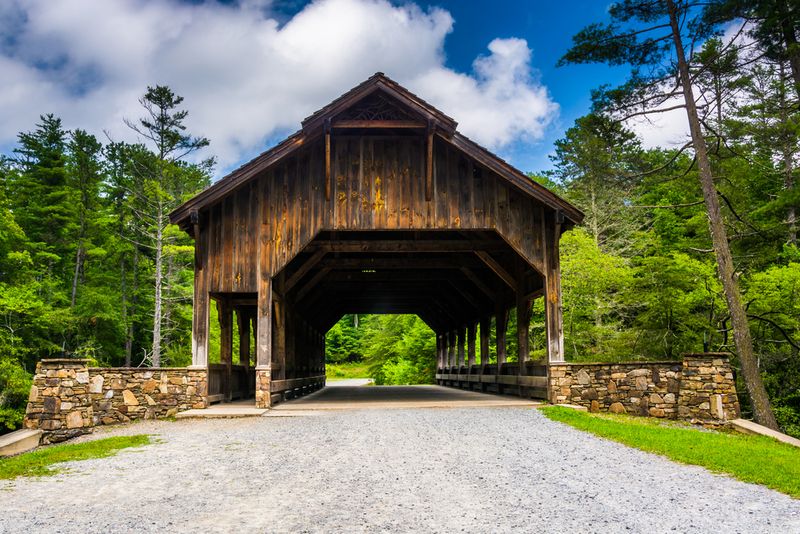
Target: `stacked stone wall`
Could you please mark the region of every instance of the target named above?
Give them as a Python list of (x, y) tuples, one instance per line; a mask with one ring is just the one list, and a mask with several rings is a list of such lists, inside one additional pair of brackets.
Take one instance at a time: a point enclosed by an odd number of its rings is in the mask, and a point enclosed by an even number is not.
[(90, 377), (89, 392), (93, 401), (94, 421), (95, 425), (123, 422), (139, 419), (150, 419), (173, 416), (179, 412), (194, 408), (207, 408), (207, 371), (203, 369), (169, 368), (89, 368)]
[(584, 406), (592, 411), (603, 411), (670, 418), (676, 418), (678, 411), (678, 400), (680, 389), (681, 362), (661, 362), (656, 363), (580, 364), (564, 364), (550, 366), (551, 400), (555, 403), (566, 403)]
[(702, 424), (713, 424), (717, 421), (726, 421), (739, 417), (740, 409), (735, 386), (735, 378), (726, 355), (710, 353), (687, 355), (684, 359), (682, 371), (681, 389), (678, 406), (679, 418)]
[(734, 377), (726, 354), (686, 354), (681, 362), (635, 362), (607, 364), (601, 363), (591, 364), (572, 363), (554, 364), (549, 367), (549, 397), (551, 402), (580, 405), (596, 412), (625, 413), (671, 419), (681, 419), (708, 425), (719, 425), (739, 416), (739, 407)]
[(25, 428), (42, 429), (44, 443), (58, 442), (92, 431), (95, 426), (139, 419), (152, 419), (171, 416), (182, 410), (207, 407), (207, 371), (203, 369), (169, 368), (87, 368), (88, 360), (51, 359), (39, 361), (30, 394), (25, 419)]
[(26, 428), (43, 430), (42, 441), (46, 443), (61, 441), (91, 432), (94, 425), (94, 416), (91, 396), (88, 389), (90, 379), (85, 360), (44, 360), (38, 363), (29, 397), (24, 424)]

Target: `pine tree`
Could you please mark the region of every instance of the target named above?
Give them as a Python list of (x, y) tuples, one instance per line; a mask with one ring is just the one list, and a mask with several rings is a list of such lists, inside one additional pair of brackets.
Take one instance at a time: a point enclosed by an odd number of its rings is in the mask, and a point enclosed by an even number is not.
[(743, 376), (752, 402), (756, 421), (771, 428), (777, 427), (754, 352), (747, 314), (743, 303), (710, 161), (708, 147), (702, 123), (703, 116), (698, 108), (690, 60), (686, 47), (703, 41), (712, 35), (713, 28), (703, 23), (694, 4), (686, 0), (623, 0), (610, 5), (611, 24), (592, 24), (574, 36), (574, 45), (561, 60), (559, 64), (597, 62), (632, 66), (631, 77), (622, 88), (601, 91), (596, 94), (596, 103), (600, 109), (620, 119), (660, 113), (674, 109), (685, 109), (691, 140), (685, 147), (692, 147), (708, 216), (709, 227), (719, 275), (726, 299)]
[[(179, 193), (185, 193), (181, 178), (185, 176), (183, 164), (186, 156), (210, 144), (206, 138), (188, 136), (184, 123), (189, 112), (178, 109), (184, 99), (165, 86), (148, 87), (140, 102), (145, 111), (145, 116), (136, 122), (126, 120), (126, 124), (154, 147), (153, 161), (140, 163), (138, 170), (144, 178), (144, 187), (139, 196), (140, 209), (136, 212), (143, 222), (140, 228), (144, 237), (154, 254), (154, 298), (152, 347), (150, 356), (152, 367), (161, 366), (163, 329), (165, 313), (163, 296), (168, 272), (165, 263), (165, 247), (167, 239), (168, 213), (182, 201)], [(207, 161), (204, 168), (209, 168), (212, 162)]]

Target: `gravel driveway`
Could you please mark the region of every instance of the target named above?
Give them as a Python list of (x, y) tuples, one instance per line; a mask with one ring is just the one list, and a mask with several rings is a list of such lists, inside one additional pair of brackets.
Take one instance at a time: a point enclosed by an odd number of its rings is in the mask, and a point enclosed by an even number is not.
[(527, 532), (800, 532), (800, 502), (774, 491), (708, 473), (701, 468), (679, 465), (658, 457), (597, 438), (548, 420), (532, 407), (474, 407), (465, 408), (383, 408), (310, 411), (301, 416), (143, 423), (96, 432), (95, 437), (131, 433), (153, 433), (159, 442), (137, 450), (127, 450), (111, 458), (73, 463), (69, 475), (0, 483), (0, 532)]

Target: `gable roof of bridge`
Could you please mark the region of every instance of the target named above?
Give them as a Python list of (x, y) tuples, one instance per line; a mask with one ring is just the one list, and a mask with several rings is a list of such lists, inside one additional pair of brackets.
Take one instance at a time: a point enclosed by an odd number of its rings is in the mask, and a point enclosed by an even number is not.
[(519, 190), (548, 206), (563, 213), (569, 223), (578, 224), (583, 218), (583, 213), (577, 208), (505, 161), (457, 131), (456, 121), (382, 73), (378, 72), (360, 84), (331, 102), (302, 121), (300, 130), (219, 180), (170, 213), (170, 219), (173, 224), (185, 224), (192, 213), (214, 204), (315, 138), (322, 135), (333, 119), (373, 94), (380, 94), (388, 97), (417, 121), (434, 130), (439, 137), (512, 184)]

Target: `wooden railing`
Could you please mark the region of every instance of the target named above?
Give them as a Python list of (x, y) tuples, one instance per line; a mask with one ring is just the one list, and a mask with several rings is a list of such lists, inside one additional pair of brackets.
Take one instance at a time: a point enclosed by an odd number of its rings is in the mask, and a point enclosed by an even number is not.
[(517, 395), (528, 398), (546, 399), (548, 387), (547, 366), (540, 362), (525, 362), (520, 373), (520, 365), (515, 362), (502, 364), (499, 368), (494, 364), (439, 368), (435, 376), (438, 384), (448, 386), (478, 391)]

